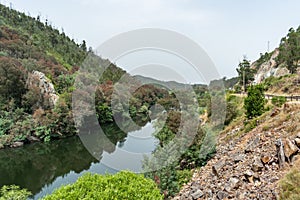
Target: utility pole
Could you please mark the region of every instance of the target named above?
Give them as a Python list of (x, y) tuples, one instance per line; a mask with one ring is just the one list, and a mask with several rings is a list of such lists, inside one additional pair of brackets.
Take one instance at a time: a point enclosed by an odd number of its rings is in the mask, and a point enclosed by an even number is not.
[(268, 44), (267, 49), (268, 47), (267, 52), (271, 51), (270, 50), (270, 41), (268, 41)]
[(243, 85), (244, 95), (245, 93), (245, 69), (243, 72)]

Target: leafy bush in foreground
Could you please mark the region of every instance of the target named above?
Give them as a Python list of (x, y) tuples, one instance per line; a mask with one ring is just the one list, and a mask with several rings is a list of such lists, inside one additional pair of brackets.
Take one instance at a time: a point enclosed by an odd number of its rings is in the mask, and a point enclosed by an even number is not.
[(118, 173), (114, 175), (110, 175), (86, 174), (78, 179), (74, 184), (63, 186), (58, 189), (52, 194), (44, 198), (44, 200), (53, 200), (62, 199), (66, 200), (87, 199), (111, 200), (116, 199), (140, 200), (153, 199), (163, 199), (163, 197), (160, 193), (159, 189), (157, 189), (156, 185), (152, 180), (144, 178), (144, 175), (137, 175), (130, 172), (124, 171)]
[(3, 186), (0, 190), (0, 200), (26, 200), (31, 194), (30, 192), (25, 189), (20, 189), (20, 187), (15, 185), (10, 185), (12, 186)]

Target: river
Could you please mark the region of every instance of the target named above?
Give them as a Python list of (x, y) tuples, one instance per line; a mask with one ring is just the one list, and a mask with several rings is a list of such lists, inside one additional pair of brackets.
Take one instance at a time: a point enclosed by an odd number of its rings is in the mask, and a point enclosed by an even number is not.
[(78, 136), (68, 138), (54, 141), (47, 143), (36, 143), (13, 149), (12, 148), (0, 150), (0, 186), (14, 184), (31, 191), (33, 195), (32, 199), (38, 199), (53, 192), (54, 190), (62, 185), (75, 182), (77, 178), (88, 172), (101, 174), (108, 173), (115, 173), (120, 170), (127, 169), (138, 172), (141, 170), (142, 157), (138, 157), (134, 162), (126, 160), (124, 156), (124, 152), (133, 152), (133, 154), (150, 154), (157, 146), (158, 142), (153, 136), (154, 129), (153, 122), (147, 122), (141, 129), (125, 133), (120, 130), (117, 126), (113, 124), (102, 127), (107, 136), (114, 145), (100, 144), (101, 152), (101, 159), (94, 158), (85, 147)]

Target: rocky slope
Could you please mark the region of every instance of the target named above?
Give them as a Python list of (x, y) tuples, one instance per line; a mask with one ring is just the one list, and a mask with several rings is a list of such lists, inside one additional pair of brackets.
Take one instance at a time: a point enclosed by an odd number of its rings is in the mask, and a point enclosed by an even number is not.
[(277, 199), (279, 191), (278, 182), (299, 157), (300, 137), (300, 129), (296, 124), (300, 118), (300, 104), (294, 103), (286, 103), (283, 108), (274, 110), (264, 116), (262, 121), (256, 122), (260, 124), (254, 129), (248, 133), (244, 133), (240, 136), (243, 125), (241, 123), (221, 134), (217, 147), (217, 152), (214, 158), (208, 162), (208, 164), (200, 169), (195, 171), (192, 179), (188, 184), (184, 186), (179, 195), (173, 199), (271, 199)]
[[(282, 77), (282, 76), (290, 74), (289, 70), (282, 64), (277, 62), (276, 58), (278, 57), (279, 53), (279, 49), (277, 48), (272, 52), (268, 54), (267, 53), (258, 60), (252, 63), (251, 66), (252, 69), (256, 69), (257, 71), (255, 75), (253, 83), (259, 84), (260, 83), (267, 78), (272, 76), (275, 77)], [(299, 68), (297, 73), (300, 74), (300, 70)]]

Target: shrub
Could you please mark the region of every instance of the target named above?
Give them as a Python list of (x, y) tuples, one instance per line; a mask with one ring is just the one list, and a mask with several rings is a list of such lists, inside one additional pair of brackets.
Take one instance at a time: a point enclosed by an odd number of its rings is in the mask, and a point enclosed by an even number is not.
[(44, 200), (52, 200), (63, 199), (67, 200), (80, 199), (101, 199), (105, 200), (118, 199), (138, 200), (149, 199), (163, 199), (163, 197), (160, 193), (155, 184), (152, 180), (144, 178), (143, 175), (137, 175), (130, 172), (124, 171), (118, 173), (114, 175), (110, 175), (86, 174), (81, 177), (73, 184), (63, 186), (58, 189), (52, 194), (45, 197)]
[(186, 170), (178, 170), (177, 173), (179, 185), (182, 186), (187, 183), (191, 180), (192, 176), (193, 175), (191, 170), (184, 169)]
[(234, 119), (238, 116), (238, 104), (237, 97), (232, 95), (229, 95), (227, 99), (225, 100), (227, 101), (226, 104), (226, 115), (224, 124), (227, 125)]
[(273, 97), (272, 100), (272, 104), (276, 106), (280, 107), (286, 102), (286, 98), (282, 96), (277, 96), (279, 97)]
[(254, 86), (250, 86), (248, 90), (248, 95), (245, 99), (244, 102), (244, 106), (246, 111), (246, 115), (248, 119), (250, 119), (261, 115), (264, 111), (265, 100), (263, 90), (263, 86), (261, 85), (252, 85)]
[(26, 190), (28, 189), (20, 189), (20, 187), (15, 185), (10, 185), (12, 186), (3, 186), (0, 190), (0, 200), (24, 200), (28, 199), (28, 198), (31, 194), (32, 193)]

